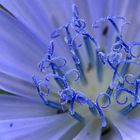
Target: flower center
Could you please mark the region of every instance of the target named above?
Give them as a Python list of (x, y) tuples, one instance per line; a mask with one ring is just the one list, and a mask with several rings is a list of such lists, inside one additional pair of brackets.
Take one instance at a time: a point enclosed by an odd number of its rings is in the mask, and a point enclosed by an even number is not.
[[(39, 68), (41, 72), (44, 72), (45, 78), (39, 81), (36, 77), (32, 77), (40, 97), (46, 105), (56, 109), (60, 112), (68, 112), (75, 119), (81, 122), (84, 122), (95, 115), (101, 117), (102, 127), (107, 127), (107, 122), (105, 116), (107, 116), (107, 113), (105, 113), (109, 106), (114, 109), (119, 111), (125, 115), (138, 105), (140, 101), (139, 98), (139, 92), (140, 74), (130, 68), (137, 69), (140, 65), (139, 60), (138, 47), (140, 43), (138, 42), (125, 43), (122, 37), (122, 33), (115, 22), (115, 20), (119, 20), (126, 21), (123, 17), (111, 16), (106, 17), (99, 20), (94, 23), (93, 28), (97, 28), (102, 23), (108, 21), (112, 26), (115, 30), (116, 34), (116, 39), (114, 43), (110, 47), (108, 50), (106, 48), (102, 48), (94, 37), (86, 31), (86, 24), (84, 20), (80, 19), (79, 13), (77, 8), (74, 4), (72, 9), (73, 15), (72, 20), (65, 25), (55, 30), (51, 35), (51, 40), (48, 46), (48, 52), (44, 57), (39, 64)], [(68, 49), (71, 59), (63, 56), (58, 56), (56, 50), (55, 45), (59, 39), (65, 44)], [(103, 35), (107, 35), (108, 27), (107, 26), (103, 31)], [(57, 91), (53, 91), (52, 85), (57, 87)], [(125, 98), (120, 95), (126, 95), (128, 96)], [(48, 74), (48, 69), (52, 72)], [(86, 63), (84, 65), (84, 58)], [(52, 98), (51, 100), (50, 95)]]

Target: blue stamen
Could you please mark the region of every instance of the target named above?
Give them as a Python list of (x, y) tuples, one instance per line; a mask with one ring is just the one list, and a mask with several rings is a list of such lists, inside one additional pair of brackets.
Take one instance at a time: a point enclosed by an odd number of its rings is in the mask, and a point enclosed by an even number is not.
[(83, 67), (83, 63), (79, 53), (77, 49), (74, 41), (72, 40), (71, 35), (69, 31), (68, 26), (66, 26), (65, 29), (66, 29), (67, 37), (67, 43), (69, 47), (70, 51), (72, 55), (72, 57), (75, 63), (77, 69), (80, 73), (80, 78), (83, 84), (87, 84), (87, 80), (85, 75)]
[(72, 11), (73, 15), (76, 19), (79, 18), (79, 12), (77, 7), (74, 3), (72, 6)]
[(133, 58), (139, 58), (140, 56), (139, 52), (137, 51), (136, 52), (139, 54), (134, 54), (135, 51), (133, 50), (137, 47), (137, 49), (140, 47), (140, 42), (132, 42), (131, 45), (132, 45), (130, 49), (130, 53)]
[(72, 117), (80, 122), (84, 123), (85, 121), (84, 117), (83, 117), (76, 112), (73, 114), (70, 113), (70, 114)]
[(114, 96), (117, 103), (121, 105), (125, 105), (128, 101), (128, 97), (126, 96), (125, 100), (123, 102), (118, 100), (119, 95), (123, 92), (125, 92), (129, 94), (134, 97), (135, 96), (134, 92), (133, 92), (130, 90), (124, 87), (121, 88), (120, 87), (117, 91), (116, 89)]
[(137, 79), (135, 85), (135, 89), (134, 102), (132, 102), (132, 106), (136, 106), (137, 103), (140, 103), (140, 98), (138, 94), (139, 93), (139, 89), (140, 79)]
[(41, 92), (39, 86), (39, 85), (36, 78), (34, 77), (32, 77), (32, 78), (37, 89), (38, 93), (45, 105), (46, 105), (54, 109), (61, 110), (62, 110), (62, 105), (58, 103), (45, 99), (44, 95), (45, 94)]
[(107, 123), (102, 111), (97, 102), (97, 104), (96, 104), (92, 102), (92, 104), (90, 103), (91, 104), (88, 103), (91, 113), (94, 114), (95, 116), (96, 112), (95, 111), (95, 115), (94, 112), (94, 108), (96, 108), (96, 110), (98, 113), (101, 119), (102, 123), (102, 127), (106, 127), (107, 125)]
[(84, 95), (82, 92), (76, 92), (76, 99), (75, 99), (78, 103), (80, 105), (85, 105), (87, 102), (87, 97), (85, 96)]
[(49, 78), (53, 77), (55, 79), (60, 80), (58, 81), (62, 84), (63, 88), (63, 89), (68, 88), (68, 82), (65, 78), (65, 76), (62, 77), (57, 74), (47, 74), (45, 78), (45, 80), (49, 81)]
[(115, 30), (116, 30), (117, 33), (120, 33), (119, 29), (115, 22), (114, 22), (112, 18), (108, 18), (108, 19), (112, 25), (113, 25)]
[(76, 67), (77, 69), (80, 73), (80, 78), (83, 85), (86, 85), (87, 84), (87, 80), (83, 69), (83, 64), (81, 62), (80, 64), (76, 64)]
[[(109, 85), (106, 91), (106, 93), (110, 98), (113, 93), (114, 88), (111, 88)], [(106, 95), (103, 99), (103, 103), (107, 102), (107, 98)]]
[(94, 66), (94, 56), (93, 51), (89, 38), (88, 38), (85, 36), (83, 37), (86, 49), (88, 57), (89, 65), (92, 69)]
[(76, 96), (75, 94), (72, 98), (70, 105), (70, 109), (71, 115), (74, 115), (75, 114), (74, 107), (74, 105)]
[(97, 50), (101, 49), (100, 48), (100, 45), (98, 43), (95, 38), (93, 38), (90, 34), (86, 33), (82, 33), (82, 35), (86, 37), (90, 40), (91, 40), (91, 41), (94, 45)]
[(72, 9), (73, 15), (71, 23), (73, 28), (74, 28), (75, 32), (79, 33), (80, 34), (84, 33), (85, 32), (84, 28), (85, 30), (86, 25), (85, 21), (81, 19), (80, 20), (78, 9), (76, 5), (73, 5)]
[(47, 93), (42, 92), (40, 86), (40, 81), (37, 81), (36, 77), (34, 76), (33, 75), (32, 79), (38, 92), (41, 97), (43, 94), (47, 96), (50, 94), (50, 89), (48, 85), (44, 86), (47, 88)]
[(101, 119), (102, 123), (102, 127), (106, 127), (107, 126), (107, 122), (103, 113), (100, 107), (98, 106), (96, 106), (97, 109)]
[(97, 111), (95, 107), (89, 107), (89, 111), (94, 115), (97, 115)]
[(60, 110), (64, 110), (62, 108), (62, 105), (59, 103), (57, 103), (49, 100), (46, 102), (44, 102), (44, 104), (52, 108)]
[(69, 31), (69, 26), (65, 26), (66, 34), (67, 34), (67, 38), (66, 42), (72, 55), (73, 61), (74, 59), (75, 64), (80, 64), (80, 61), (78, 56), (77, 55), (76, 49), (77, 50), (74, 40), (73, 42), (73, 40)]
[[(123, 66), (120, 73), (123, 77), (126, 73), (127, 73), (130, 66), (130, 65), (131, 64), (126, 62)], [(126, 60), (131, 60), (131, 57), (127, 57)]]
[[(98, 113), (101, 119), (102, 123), (102, 127), (106, 127), (107, 126), (107, 122), (103, 113), (102, 109), (101, 108), (105, 108), (109, 107), (109, 106), (111, 102), (110, 97), (106, 94), (99, 94), (96, 98), (96, 103), (92, 102), (93, 101), (89, 99), (88, 98), (87, 103), (89, 107), (89, 111), (90, 109), (91, 113), (95, 115), (97, 113), (93, 111), (95, 110), (96, 107), (96, 110)], [(107, 96), (108, 98), (108, 104), (106, 106), (102, 106), (100, 107), (98, 101), (99, 103), (99, 97), (101, 96)]]
[[(53, 74), (57, 74), (62, 76), (63, 74), (61, 70), (59, 69), (65, 66), (66, 65), (66, 61), (63, 57), (64, 64), (61, 66), (57, 67), (53, 62), (53, 60), (50, 64), (51, 68), (53, 72)], [(51, 60), (53, 56), (54, 50), (54, 45), (52, 40), (50, 43), (50, 45), (48, 49), (48, 59)], [(60, 87), (63, 88), (64, 88), (62, 83), (61, 82), (58, 78), (55, 78), (55, 80)]]
[(125, 74), (124, 79), (125, 82), (130, 85), (135, 86), (135, 85), (137, 78), (138, 77), (136, 77), (132, 74)]
[(111, 23), (118, 34), (120, 37), (120, 31), (117, 25), (114, 21), (114, 19), (118, 19), (126, 21), (124, 20), (127, 20), (123, 17), (117, 16), (108, 16), (105, 18), (101, 18), (100, 20), (96, 21), (94, 25), (92, 26), (95, 28), (100, 27), (96, 25), (98, 24), (96, 23), (99, 23), (107, 21), (107, 20)]
[(111, 88), (110, 85), (107, 89), (106, 94), (109, 94), (107, 95), (111, 96), (113, 92), (113, 88)]
[(106, 105), (100, 105), (100, 108), (106, 109), (107, 108), (110, 106), (111, 102), (110, 96), (106, 93), (101, 93), (97, 95), (96, 98), (96, 103), (98, 107), (99, 105), (99, 97), (103, 96), (103, 98), (106, 98), (108, 102)]
[(118, 69), (121, 64), (125, 64), (128, 63), (128, 64), (140, 66), (140, 63), (128, 60), (122, 60), (124, 61), (120, 61), (115, 68), (114, 71), (112, 79), (112, 84), (115, 85), (114, 83), (116, 76), (119, 81), (119, 85), (121, 83), (122, 85), (124, 81), (123, 78), (118, 71)]
[(60, 92), (60, 96), (62, 100), (66, 103), (68, 103), (69, 100), (71, 102), (73, 98), (74, 96), (75, 98), (75, 93), (74, 89), (70, 88), (66, 88)]
[(103, 74), (103, 66), (101, 61), (100, 60), (99, 53), (100, 52), (96, 51), (96, 69), (97, 77), (99, 82), (102, 82)]
[(74, 73), (76, 74), (73, 76), (76, 76), (72, 78), (75, 78), (71, 81), (69, 82), (73, 83), (74, 81), (74, 83), (78, 81), (80, 79), (80, 75), (79, 71), (75, 69), (70, 69), (72, 70), (68, 70), (65, 74), (64, 76), (67, 81), (72, 80), (70, 78), (71, 74), (75, 74)]
[[(139, 81), (140, 83), (139, 79), (135, 81), (135, 85), (134, 82), (129, 82), (126, 78), (126, 82), (131, 85), (135, 86), (134, 100), (132, 103), (123, 108), (120, 112), (123, 114), (127, 114), (137, 107), (139, 105), (140, 101), (138, 94), (139, 90), (138, 92), (139, 88)], [(133, 75), (126, 75), (132, 77), (134, 78)]]
[(138, 102), (134, 107), (132, 104), (130, 104), (128, 105), (122, 109), (120, 111), (121, 114), (126, 115), (127, 114), (136, 108), (139, 104)]
[(116, 39), (115, 44), (114, 44), (112, 49), (114, 53), (115, 52), (118, 52), (119, 53), (123, 47), (122, 44), (122, 42), (121, 42), (119, 37), (117, 35)]

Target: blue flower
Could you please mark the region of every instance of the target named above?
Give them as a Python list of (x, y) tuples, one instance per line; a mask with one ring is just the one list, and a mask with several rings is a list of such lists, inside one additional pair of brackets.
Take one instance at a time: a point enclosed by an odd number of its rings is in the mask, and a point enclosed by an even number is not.
[(105, 139), (110, 140), (139, 140), (139, 126), (140, 122), (139, 117), (139, 106), (140, 100), (139, 93), (140, 75), (139, 71), (140, 63), (139, 38), (139, 30), (138, 26), (139, 20), (138, 16), (139, 10), (139, 2), (118, 1), (120, 0), (110, 1), (91, 0), (85, 1), (75, 1), (76, 5), (71, 1), (57, 0), (50, 1), (42, 0), (16, 0), (10, 1), (6, 0), (1, 2), (0, 17), (0, 49), (1, 47), (0, 63), (1, 67), (0, 72), (0, 88), (7, 94), (0, 94), (0, 108), (1, 112), (0, 119), (0, 139), (5, 140), (25, 139), (30, 140), (47, 140), (69, 139), (80, 140), (82, 139), (93, 140)]

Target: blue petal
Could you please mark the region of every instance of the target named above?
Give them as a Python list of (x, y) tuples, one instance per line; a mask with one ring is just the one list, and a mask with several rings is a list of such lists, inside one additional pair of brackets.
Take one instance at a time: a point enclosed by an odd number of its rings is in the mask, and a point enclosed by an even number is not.
[[(1, 76), (1, 83), (6, 83), (7, 79), (8, 80), (7, 76), (6, 78), (4, 78), (4, 74), (10, 75), (14, 79), (19, 78), (16, 80), (20, 79), (23, 80), (23, 83), (21, 82), (23, 85), (24, 81), (26, 81), (31, 83), (32, 81), (31, 76), (32, 78), (32, 75), (38, 72), (36, 66), (40, 59), (43, 54), (43, 51), (45, 51), (45, 45), (29, 30), (21, 23), (14, 18), (8, 15), (2, 11), (0, 9), (0, 18), (2, 19), (0, 23), (0, 31), (1, 29), (0, 35), (1, 43), (0, 47), (1, 53), (0, 58), (0, 62), (1, 68), (0, 66)], [(15, 86), (13, 81), (9, 79), (9, 81), (10, 85), (7, 84), (7, 91), (9, 86)], [(20, 90), (23, 92), (27, 92), (26, 88), (22, 89), (20, 89), (19, 92), (20, 94)], [(15, 82), (15, 84), (17, 84), (17, 82)], [(18, 89), (18, 84), (17, 87)]]
[[(29, 81), (22, 79), (24, 78), (19, 78), (15, 76), (13, 76), (9, 74), (7, 74), (0, 72), (0, 81), (1, 79), (0, 89), (2, 89), (10, 93), (26, 97), (30, 98), (37, 97), (38, 97), (34, 86), (33, 83), (32, 83), (28, 80)], [(16, 72), (17, 71), (13, 72), (16, 73)], [(23, 76), (25, 75), (20, 75)]]
[(72, 17), (70, 15), (71, 11), (71, 4), (69, 4), (69, 2), (63, 0), (60, 4), (60, 2), (56, 0), (50, 1), (46, 0), (42, 0), (38, 1), (39, 0), (34, 0), (34, 2), (27, 0), (14, 0), (9, 3), (9, 2), (10, 1), (6, 0), (2, 2), (3, 7), (4, 6), (12, 13), (21, 21), (31, 29), (34, 33), (38, 35), (40, 39), (41, 39), (45, 42), (49, 40), (50, 34), (54, 29), (55, 28), (61, 25), (61, 26), (70, 20), (68, 19)]
[(115, 113), (113, 114), (115, 115), (109, 116), (111, 121), (116, 128), (117, 128), (121, 135), (123, 139), (124, 140), (139, 140), (140, 136), (140, 126), (139, 128), (140, 124), (140, 120), (139, 119), (135, 119), (127, 116), (123, 116), (114, 112), (111, 113)]
[(140, 124), (140, 120), (139, 120), (128, 118), (125, 117), (122, 123), (120, 121), (120, 123), (116, 125), (122, 136), (124, 140), (139, 140), (140, 136), (140, 132), (139, 134), (140, 130), (140, 126), (139, 128)]
[[(44, 140), (52, 138), (53, 139), (59, 139), (68, 129), (69, 131), (70, 126), (72, 126), (73, 122), (74, 121), (65, 114), (61, 114), (63, 115), (55, 115), (44, 117), (25, 118), (23, 119), (13, 119), (0, 121), (0, 134), (1, 134), (0, 138), (3, 139), (7, 140), (16, 139), (23, 139), (30, 140), (32, 139), (37, 140), (41, 138), (41, 140)], [(62, 122), (63, 120), (63, 124)]]
[[(26, 96), (35, 95), (35, 90), (33, 87), (32, 75), (39, 75), (41, 76), (38, 69), (37, 70), (37, 65), (41, 58), (47, 50), (47, 48), (45, 44), (33, 33), (24, 25), (15, 18), (10, 16), (1, 10), (0, 11), (0, 18), (2, 19), (0, 23), (0, 31), (1, 29), (0, 35), (1, 43), (0, 48), (1, 52), (0, 59), (0, 65), (1, 65), (0, 69), (1, 73), (1, 80), (0, 78), (1, 84), (1, 88), (3, 89), (19, 95), (23, 94), (23, 96)], [(69, 56), (65, 52), (66, 49), (62, 48), (63, 50), (62, 52), (58, 42), (58, 48), (56, 48), (56, 53), (63, 53), (67, 56)]]
[(87, 125), (86, 123), (86, 126), (75, 136), (73, 140), (89, 140), (93, 139), (96, 140), (100, 140), (101, 130), (100, 124), (98, 122), (100, 121), (96, 120), (92, 121), (94, 120), (90, 121), (89, 121)]
[(0, 112), (3, 112), (1, 113), (0, 114), (0, 120), (6, 120), (17, 119), (24, 118), (41, 117), (51, 115), (55, 113), (56, 113), (56, 111), (51, 109), (46, 106), (43, 105), (45, 104), (40, 103), (40, 102), (33, 99), (29, 99), (21, 97), (17, 97), (17, 96), (0, 94)]

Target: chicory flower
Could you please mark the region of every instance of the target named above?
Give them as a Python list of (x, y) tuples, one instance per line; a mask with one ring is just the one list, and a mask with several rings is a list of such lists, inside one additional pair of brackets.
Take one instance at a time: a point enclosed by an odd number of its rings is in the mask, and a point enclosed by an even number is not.
[[(127, 17), (128, 8), (134, 15), (134, 9), (132, 5), (136, 5), (139, 11), (138, 2), (128, 2), (126, 1), (119, 3), (119, 1), (81, 1), (77, 2), (77, 6), (69, 1), (54, 1), (36, 0), (32, 1), (22, 0), (14, 0), (12, 1), (2, 1), (2, 6), (8, 10), (8, 13), (1, 9), (0, 11), (1, 23), (0, 21), (1, 30), (0, 34), (1, 48), (0, 65), (1, 63), (1, 79), (0, 88), (10, 93), (6, 95), (0, 95), (0, 107), (2, 111), (0, 121), (0, 138), (5, 140), (24, 139), (48, 139), (52, 140), (63, 139), (72, 139), (76, 140), (87, 139), (95, 139), (139, 140), (139, 126), (140, 120), (136, 117), (139, 111), (139, 90), (140, 76), (139, 69), (140, 65), (139, 58), (139, 48), (140, 42), (129, 40), (139, 37), (138, 31), (133, 28), (138, 26), (138, 18), (135, 23), (130, 23), (125, 18), (131, 19), (132, 14)], [(132, 30), (129, 28), (134, 24)], [(82, 14), (86, 18), (82, 19)], [(109, 10), (105, 11), (107, 6)], [(35, 66), (38, 62), (38, 67)], [(72, 5), (72, 11), (70, 10)]]

